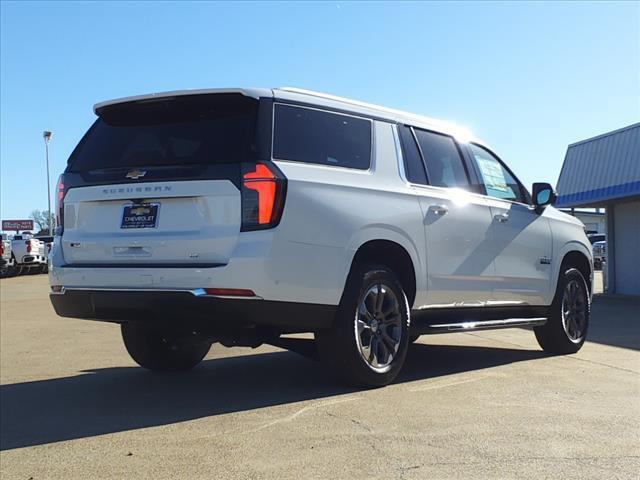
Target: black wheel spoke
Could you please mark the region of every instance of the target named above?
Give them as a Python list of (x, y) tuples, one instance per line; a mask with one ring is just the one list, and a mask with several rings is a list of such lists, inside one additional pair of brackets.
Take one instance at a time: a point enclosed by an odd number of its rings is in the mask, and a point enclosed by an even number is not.
[(381, 284), (377, 285), (377, 296), (376, 294), (374, 313), (378, 314), (382, 313), (382, 308), (384, 300), (385, 293), (386, 293)]

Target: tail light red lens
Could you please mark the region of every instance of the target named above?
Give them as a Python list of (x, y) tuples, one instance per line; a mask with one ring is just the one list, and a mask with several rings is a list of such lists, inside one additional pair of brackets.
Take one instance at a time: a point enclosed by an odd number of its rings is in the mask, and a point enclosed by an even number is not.
[(2, 243), (0, 243), (0, 256), (3, 256), (4, 254), (4, 244)]
[(241, 230), (246, 231), (273, 228), (279, 223), (284, 206), (286, 183), (284, 176), (279, 172), (275, 166), (264, 163), (242, 164), (242, 225)]
[(65, 190), (64, 179), (64, 175), (60, 175), (57, 185), (56, 190), (56, 223), (59, 228), (60, 232), (55, 232), (60, 235), (63, 227), (64, 202)]

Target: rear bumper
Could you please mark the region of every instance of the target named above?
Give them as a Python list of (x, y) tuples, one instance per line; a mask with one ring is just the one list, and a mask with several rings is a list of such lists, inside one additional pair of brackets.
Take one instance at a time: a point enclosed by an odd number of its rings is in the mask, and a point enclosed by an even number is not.
[(306, 332), (328, 327), (332, 323), (336, 307), (328, 305), (260, 300), (261, 299), (233, 299), (213, 297), (199, 294), (198, 291), (108, 290), (78, 290), (68, 289), (61, 293), (51, 293), (50, 299), (57, 314), (63, 317), (115, 322), (137, 321), (154, 322), (169, 322), (178, 326), (198, 325), (213, 328), (230, 329), (257, 326), (275, 327), (290, 332)]
[(266, 301), (335, 305), (339, 304), (349, 267), (342, 249), (292, 242), (282, 238), (273, 240), (280, 230), (276, 229), (239, 234), (237, 245), (227, 264), (218, 266), (204, 265), (155, 265), (131, 263), (111, 264), (69, 264), (65, 260), (59, 241), (55, 241), (49, 258), (51, 262), (49, 273), (50, 284), (68, 287), (83, 287), (99, 290), (103, 289), (122, 290), (134, 289), (191, 290), (202, 288), (250, 289)]
[(41, 265), (46, 263), (46, 259), (44, 256), (36, 255), (26, 255), (21, 258), (21, 260), (20, 264), (25, 265)]

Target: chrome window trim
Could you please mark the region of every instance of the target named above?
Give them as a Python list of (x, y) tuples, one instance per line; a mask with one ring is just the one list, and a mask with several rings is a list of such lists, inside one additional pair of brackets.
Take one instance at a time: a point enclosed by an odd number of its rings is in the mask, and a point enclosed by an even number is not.
[(403, 153), (402, 148), (400, 141), (398, 129), (398, 124), (392, 124), (392, 130), (394, 142), (396, 153), (396, 159), (397, 163), (398, 171), (400, 178), (406, 185), (411, 186), (411, 182), (407, 178), (406, 173)]

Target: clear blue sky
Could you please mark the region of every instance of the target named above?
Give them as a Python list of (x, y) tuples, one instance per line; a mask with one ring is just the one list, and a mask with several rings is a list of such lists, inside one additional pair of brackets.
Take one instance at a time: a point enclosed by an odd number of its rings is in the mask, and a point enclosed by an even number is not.
[(174, 89), (234, 86), (299, 86), (458, 122), (492, 145), (524, 182), (557, 180), (567, 144), (636, 122), (640, 119), (640, 4), (636, 2), (568, 3), (344, 3), (228, 3), (1, 2), (1, 85), (1, 218), (26, 218), (33, 209), (46, 209), (43, 129), (55, 132), (51, 145), (52, 184), (65, 166), (68, 155), (93, 120), (92, 105), (98, 101), (121, 96)]

